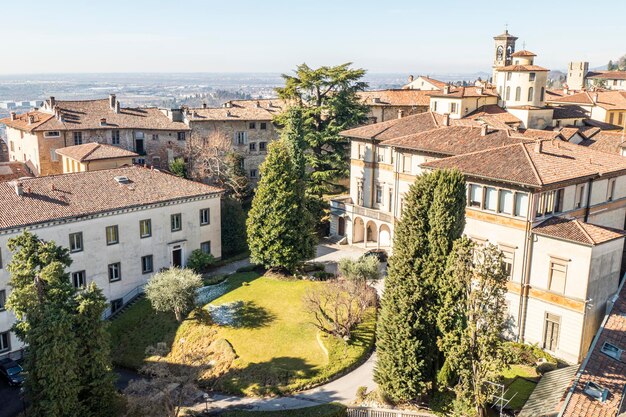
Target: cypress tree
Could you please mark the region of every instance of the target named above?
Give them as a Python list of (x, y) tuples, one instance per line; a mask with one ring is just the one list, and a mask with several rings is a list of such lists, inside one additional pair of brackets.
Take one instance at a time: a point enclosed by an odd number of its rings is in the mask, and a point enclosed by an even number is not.
[(294, 154), (294, 148), (284, 138), (270, 145), (268, 155), (261, 167), (261, 176), (247, 221), (248, 241), (252, 262), (263, 265), (267, 268), (277, 268), (293, 272), (297, 264), (314, 255), (315, 246), (312, 217), (306, 208), (305, 187), (301, 169)]

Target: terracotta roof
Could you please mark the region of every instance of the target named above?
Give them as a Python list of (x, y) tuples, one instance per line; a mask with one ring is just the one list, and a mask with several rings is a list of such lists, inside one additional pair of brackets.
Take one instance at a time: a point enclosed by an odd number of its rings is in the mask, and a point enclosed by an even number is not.
[(587, 112), (581, 107), (577, 105), (566, 105), (562, 106), (554, 106), (553, 119), (562, 119), (583, 118), (587, 118), (588, 116)]
[(382, 90), (358, 92), (357, 94), (366, 105), (371, 106), (421, 106), (428, 107), (430, 103), (430, 96), (434, 92), (430, 90), (402, 89), (389, 89), (387, 90)]
[(533, 129), (526, 129), (519, 132), (519, 134), (529, 139), (554, 139), (559, 138), (560, 134), (558, 131), (547, 130)]
[(513, 57), (520, 57), (533, 56), (537, 56), (536, 54), (527, 50), (521, 50), (516, 52), (511, 55)]
[[(109, 99), (100, 99), (96, 100), (72, 101), (56, 101), (55, 108), (60, 116), (56, 118), (51, 109), (49, 113), (42, 111), (32, 112), (18, 117), (19, 121), (11, 121), (10, 118), (0, 119), (0, 123), (17, 129), (30, 131), (68, 130), (113, 129), (117, 128), (134, 129), (165, 130), (185, 131), (190, 130), (188, 126), (181, 122), (172, 122), (159, 108), (133, 108), (121, 107), (118, 114), (111, 108)], [(28, 114), (35, 115), (36, 123), (28, 125)], [(101, 124), (101, 119), (105, 119), (105, 125)]]
[(0, 162), (0, 182), (8, 181), (24, 177), (31, 177), (33, 176), (30, 171), (24, 163), (12, 161), (13, 162)]
[(489, 120), (497, 120), (500, 122), (507, 124), (513, 124), (520, 123), (522, 121), (496, 104), (482, 106), (477, 109), (464, 117), (467, 119), (482, 119), (486, 121)]
[(432, 77), (422, 76), (421, 76), (417, 78), (421, 78), (430, 83), (436, 86), (436, 87), (443, 88), (446, 84), (445, 82), (431, 78)]
[[(626, 350), (626, 291), (623, 281), (612, 306), (605, 317), (595, 337), (590, 350), (578, 371), (576, 378), (567, 391), (567, 396), (561, 408), (561, 416), (566, 417), (580, 417), (584, 416), (603, 417), (616, 417), (625, 411), (626, 403), (624, 396), (624, 387), (626, 383), (626, 370), (625, 353), (621, 353), (620, 359), (615, 359), (602, 352), (602, 348), (607, 342), (622, 350)], [(589, 381), (607, 390), (607, 396), (604, 402), (591, 397), (584, 391)]]
[(566, 240), (591, 246), (593, 246), (617, 239), (622, 238), (626, 236), (626, 231), (591, 224), (583, 222), (577, 219), (571, 219), (557, 216), (548, 219), (533, 228), (533, 232), (540, 235)]
[(512, 137), (507, 130), (493, 130), (482, 136), (481, 127), (452, 126), (448, 127), (441, 127), (416, 134), (404, 136), (397, 138), (384, 141), (381, 145), (386, 145), (405, 149), (409, 149), (449, 156), (489, 149), (524, 141), (524, 139), (519, 137)]
[(247, 107), (234, 106), (232, 107), (208, 108), (200, 108), (190, 109), (187, 118), (191, 121), (195, 122), (220, 120), (221, 121), (246, 121), (250, 120), (259, 121), (271, 121), (273, 118), (275, 113), (265, 108)]
[(505, 32), (499, 35), (494, 37), (494, 39), (508, 39), (506, 38), (517, 40), (518, 38), (510, 34), (509, 34), (508, 30), (505, 30)]
[[(626, 173), (626, 158), (615, 155), (610, 155), (581, 146), (558, 140), (539, 140), (537, 141), (513, 144), (496, 148), (442, 159), (423, 163), (422, 167), (432, 169), (457, 168), (462, 172), (470, 176), (539, 188), (549, 185), (579, 179), (590, 178), (611, 173)], [(537, 151), (540, 143), (541, 151)]]
[(587, 74), (587, 78), (596, 79), (619, 80), (626, 80), (626, 71), (594, 71)]
[(98, 160), (119, 158), (138, 157), (139, 155), (133, 152), (129, 151), (117, 146), (93, 142), (84, 144), (66, 147), (57, 149), (55, 153), (69, 157), (80, 162)]
[[(557, 131), (564, 140), (568, 141), (574, 136), (577, 134), (581, 134), (578, 128), (572, 127), (564, 127)], [(585, 139), (583, 135), (581, 135), (583, 139)]]
[(616, 131), (601, 131), (593, 135), (590, 135), (590, 138), (582, 141), (579, 145), (585, 146), (598, 151), (616, 155), (621, 155), (622, 150), (626, 145), (624, 140), (626, 137), (622, 132)]
[(275, 114), (283, 111), (287, 107), (287, 103), (283, 100), (278, 98), (267, 98), (265, 99), (254, 99), (230, 100), (224, 103), (223, 103), (222, 107), (226, 107), (253, 108), (262, 108)]
[(549, 101), (563, 96), (564, 94), (563, 90), (552, 90), (546, 89), (545, 91), (545, 95), (546, 101)]
[[(78, 217), (145, 205), (219, 193), (222, 189), (180, 178), (170, 174), (137, 166), (41, 177), (21, 180), (24, 192), (23, 196), (17, 196), (13, 182), (0, 183), (0, 230), (21, 227), (56, 220)], [(125, 176), (131, 181), (127, 184), (120, 184), (113, 178), (117, 176)]]
[(510, 65), (508, 66), (496, 68), (497, 71), (510, 72), (536, 72), (549, 71), (548, 69), (535, 65)]
[(450, 93), (446, 94), (442, 91), (435, 91), (431, 92), (431, 97), (448, 97), (455, 98), (478, 97), (497, 97), (496, 90), (482, 87), (470, 86), (459, 86), (461, 87), (450, 86), (449, 92)]
[[(553, 103), (574, 103), (582, 105), (596, 105), (607, 110), (626, 110), (626, 91), (608, 90), (606, 91), (600, 91), (590, 92), (586, 91), (571, 95), (557, 98), (549, 100)], [(597, 94), (597, 102), (595, 99)]]

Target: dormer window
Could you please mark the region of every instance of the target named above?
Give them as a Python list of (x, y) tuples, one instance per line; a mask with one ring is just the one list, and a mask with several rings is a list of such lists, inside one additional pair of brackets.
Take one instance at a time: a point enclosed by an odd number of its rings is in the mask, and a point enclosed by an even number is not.
[(605, 342), (601, 348), (601, 352), (617, 360), (620, 360), (622, 352), (623, 352), (621, 349), (614, 345), (608, 342)]
[(584, 393), (592, 398), (597, 400), (601, 402), (605, 402), (608, 396), (608, 389), (605, 388), (589, 380), (585, 386)]

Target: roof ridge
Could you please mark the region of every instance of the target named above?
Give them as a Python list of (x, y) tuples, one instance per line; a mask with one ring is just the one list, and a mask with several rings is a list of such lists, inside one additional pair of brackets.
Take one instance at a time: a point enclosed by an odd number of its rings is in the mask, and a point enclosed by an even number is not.
[(81, 157), (80, 161), (82, 162), (83, 161), (89, 156), (93, 154), (101, 145), (100, 143), (96, 142), (90, 142), (96, 145), (91, 149), (91, 150)]
[(575, 223), (578, 227), (589, 240), (593, 245), (596, 245), (597, 243), (591, 236), (587, 231), (583, 225), (579, 220), (575, 218), (574, 221)]
[[(528, 150), (525, 145), (526, 145), (526, 143), (522, 143), (522, 147), (525, 155), (529, 162), (532, 168), (534, 174), (540, 185), (544, 185), (544, 183), (532, 159)], [(545, 140), (543, 139), (538, 139), (538, 141), (540, 141)], [(546, 140), (550, 140), (552, 139), (544, 139)]]

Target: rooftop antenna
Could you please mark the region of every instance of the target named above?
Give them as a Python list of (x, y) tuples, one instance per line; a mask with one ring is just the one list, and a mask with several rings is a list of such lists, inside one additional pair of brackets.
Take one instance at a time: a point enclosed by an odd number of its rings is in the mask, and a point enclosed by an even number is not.
[(508, 33), (508, 25), (509, 27), (508, 23), (505, 23), (505, 33)]

